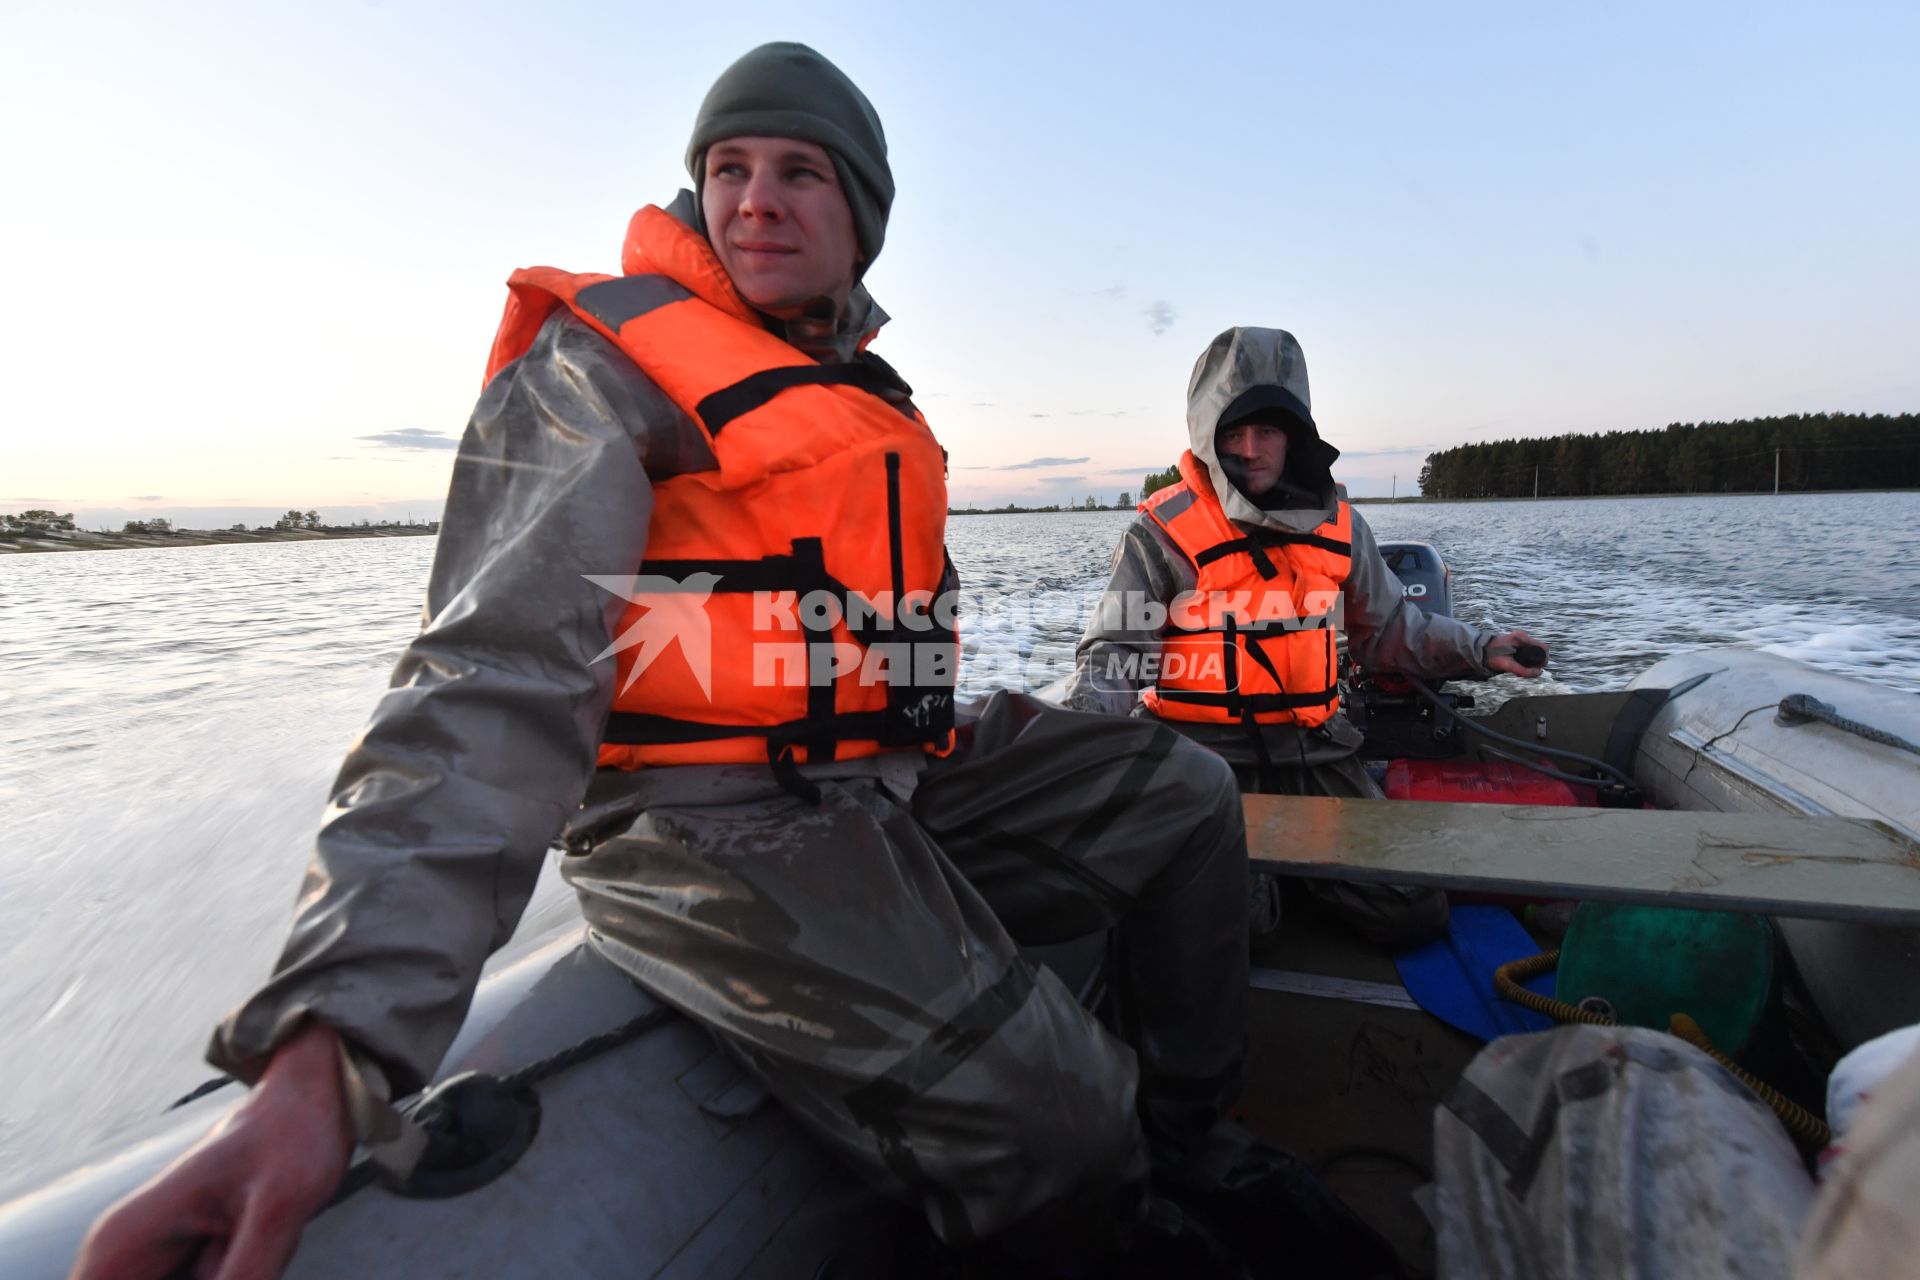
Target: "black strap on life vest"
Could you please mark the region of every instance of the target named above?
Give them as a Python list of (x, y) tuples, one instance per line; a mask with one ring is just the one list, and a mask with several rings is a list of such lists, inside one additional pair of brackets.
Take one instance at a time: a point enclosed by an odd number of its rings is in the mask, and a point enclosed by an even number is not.
[(714, 593), (739, 594), (762, 592), (795, 591), (802, 595), (815, 589), (844, 593), (845, 587), (826, 572), (820, 538), (794, 539), (791, 553), (749, 560), (692, 559), (642, 561), (641, 575), (666, 577), (681, 580), (697, 573), (712, 573), (721, 580), (712, 588)]
[[(1305, 618), (1296, 617), (1247, 622), (1235, 622), (1236, 634), (1249, 639), (1262, 639), (1278, 634), (1316, 630), (1331, 630), (1335, 626), (1332, 612)], [(1225, 624), (1218, 627), (1180, 627), (1168, 623), (1163, 632), (1168, 635), (1196, 635), (1220, 632), (1225, 629)]]
[[(801, 386), (844, 385), (864, 390), (890, 403), (911, 399), (912, 388), (886, 360), (869, 352), (860, 352), (849, 362), (809, 363), (760, 370), (701, 399), (695, 412), (713, 436), (729, 422), (764, 405), (784, 391)], [(572, 304), (615, 334), (629, 321), (670, 304), (695, 297), (690, 290), (666, 275), (651, 273), (604, 280), (577, 291)]]
[[(602, 740), (609, 745), (668, 745), (707, 742), (750, 736), (764, 736), (785, 746), (804, 743), (812, 720), (808, 718), (770, 724), (738, 724), (697, 721), (639, 712), (614, 712)], [(884, 712), (842, 713), (838, 718), (852, 734), (873, 738), (883, 724)]]
[[(1158, 687), (1157, 696), (1164, 701), (1222, 708), (1231, 716), (1243, 720), (1261, 713), (1331, 705), (1337, 698), (1337, 684), (1324, 689), (1300, 693), (1288, 693), (1275, 664), (1256, 641), (1246, 642), (1235, 620), (1230, 615), (1219, 630), (1223, 637), (1223, 693)], [(1243, 652), (1266, 672), (1280, 691), (1272, 694), (1247, 694), (1240, 691), (1241, 656)]]
[[(1267, 748), (1253, 709), (1243, 701), (1237, 713), (1242, 727), (1252, 740), (1258, 767), (1258, 785), (1261, 791), (1273, 791), (1275, 782), (1275, 775)], [(1222, 627), (1224, 651), (1224, 686), (1230, 694), (1238, 694), (1240, 687), (1240, 671), (1239, 656), (1243, 645), (1236, 618), (1228, 614)], [(1277, 687), (1284, 691), (1284, 686), (1275, 667), (1257, 642), (1243, 644), (1247, 653), (1268, 671)]]
[[(804, 746), (809, 763), (833, 760), (841, 740), (875, 741), (885, 747), (906, 747), (945, 741), (954, 723), (954, 685), (949, 681), (916, 685), (919, 664), (888, 683), (886, 708), (882, 711), (847, 713), (836, 711), (836, 681), (814, 679), (816, 647), (832, 645), (832, 623), (810, 622), (805, 609), (799, 612), (808, 651), (807, 713), (804, 718), (772, 725), (719, 723), (616, 710), (610, 713), (602, 741), (614, 745), (666, 745), (758, 736), (766, 739), (769, 764), (783, 787), (813, 804), (820, 803), (820, 792), (799, 773), (793, 751)], [(852, 593), (827, 570), (821, 537), (794, 538), (790, 553), (751, 560), (644, 560), (640, 573), (681, 579), (702, 572), (718, 575), (713, 593), (794, 592), (797, 600), (814, 591), (826, 591), (846, 602)], [(893, 614), (873, 627), (848, 628), (857, 642), (865, 646), (898, 639), (904, 629), (923, 637), (910, 643), (957, 647), (957, 633), (939, 623), (937, 609), (918, 627), (902, 628), (899, 613), (905, 606), (904, 544), (899, 453), (886, 454), (889, 554)], [(939, 590), (949, 590), (954, 575), (948, 559)]]
[(1268, 675), (1278, 689), (1285, 692), (1285, 683), (1271, 658), (1260, 644), (1251, 642), (1243, 644), (1247, 652)]
[(1262, 579), (1271, 579), (1278, 573), (1264, 553), (1263, 548), (1297, 545), (1307, 545), (1351, 558), (1351, 544), (1317, 534), (1261, 528), (1244, 531), (1244, 536), (1215, 544), (1200, 551), (1195, 557), (1196, 567), (1201, 568), (1215, 561), (1240, 552), (1249, 553)]
[(811, 363), (763, 369), (702, 398), (695, 410), (710, 435), (717, 435), (728, 423), (768, 403), (784, 391), (803, 386), (850, 386), (884, 399), (911, 396), (911, 388), (883, 360), (863, 353), (856, 361), (844, 363)]
[(1329, 705), (1337, 698), (1337, 688), (1299, 693), (1253, 694), (1221, 693), (1163, 688), (1157, 689), (1157, 696), (1164, 701), (1223, 708), (1236, 717), (1249, 708), (1256, 713), (1307, 708)]

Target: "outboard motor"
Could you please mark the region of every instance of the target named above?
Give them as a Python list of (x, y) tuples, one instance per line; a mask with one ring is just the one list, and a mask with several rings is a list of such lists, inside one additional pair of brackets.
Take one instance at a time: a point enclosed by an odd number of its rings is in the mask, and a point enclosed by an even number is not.
[[(1460, 751), (1451, 718), (1436, 717), (1427, 702), (1416, 695), (1408, 681), (1394, 673), (1353, 672), (1342, 693), (1349, 719), (1370, 738), (1364, 753), (1369, 756), (1445, 757)], [(1436, 547), (1427, 542), (1401, 541), (1378, 544), (1383, 560), (1402, 585), (1405, 598), (1427, 613), (1451, 617), (1450, 571)], [(1437, 681), (1433, 682), (1456, 709), (1471, 707), (1473, 697), (1448, 691)], [(1457, 678), (1470, 678), (1464, 670)]]
[(1381, 542), (1379, 549), (1388, 567), (1402, 583), (1405, 597), (1425, 612), (1451, 617), (1450, 571), (1436, 548), (1427, 542)]

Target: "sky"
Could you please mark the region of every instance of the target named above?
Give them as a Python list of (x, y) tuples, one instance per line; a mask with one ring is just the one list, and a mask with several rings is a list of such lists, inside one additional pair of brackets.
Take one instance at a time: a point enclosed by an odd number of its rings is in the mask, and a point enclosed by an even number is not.
[(685, 185), (684, 144), (704, 89), (733, 58), (764, 39), (801, 39), (835, 60), (870, 96), (886, 125), (899, 195), (870, 287), (894, 319), (873, 347), (905, 375), (951, 457), (955, 505), (1113, 500), (1184, 448), (1186, 378), (1208, 340), (1234, 323), (1288, 328), (1305, 347), (1320, 429), (1345, 452), (1335, 471), (1355, 495), (1409, 494), (1425, 453), (1469, 441), (1803, 412), (1919, 410), (1920, 10), (1909, 4), (1547, 5), (928, 5), (440, 4), (350, 0), (330, 5), (13, 4), (0, 16), (1, 224), (12, 301), (1, 320), (0, 511), (49, 506), (96, 528), (160, 514), (196, 528), (313, 507), (329, 520), (436, 515), (515, 266), (615, 272), (628, 215)]

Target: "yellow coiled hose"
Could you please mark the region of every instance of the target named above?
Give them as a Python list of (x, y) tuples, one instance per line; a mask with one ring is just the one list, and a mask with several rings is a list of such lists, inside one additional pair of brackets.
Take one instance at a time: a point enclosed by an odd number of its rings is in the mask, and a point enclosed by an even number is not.
[[(1714, 1046), (1695, 1020), (1683, 1012), (1670, 1015), (1669, 1032), (1713, 1057), (1773, 1110), (1791, 1134), (1811, 1147), (1824, 1147), (1831, 1142), (1831, 1131), (1824, 1121), (1749, 1073)], [(1541, 954), (1509, 962), (1496, 969), (1494, 980), (1496, 991), (1503, 998), (1562, 1023), (1616, 1024), (1612, 1014), (1576, 1006), (1526, 990), (1522, 983), (1556, 968), (1561, 951), (1554, 949)]]

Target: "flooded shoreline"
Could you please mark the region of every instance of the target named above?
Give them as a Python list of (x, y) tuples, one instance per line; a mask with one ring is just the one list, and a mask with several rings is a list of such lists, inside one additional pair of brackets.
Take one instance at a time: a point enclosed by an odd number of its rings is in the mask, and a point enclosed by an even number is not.
[(0, 533), (0, 555), (98, 550), (160, 549), (179, 547), (305, 542), (350, 539), (434, 536), (439, 532), (438, 522), (415, 525), (387, 525), (313, 529), (185, 530), (157, 533), (115, 533), (88, 531), (42, 531), (31, 533)]

